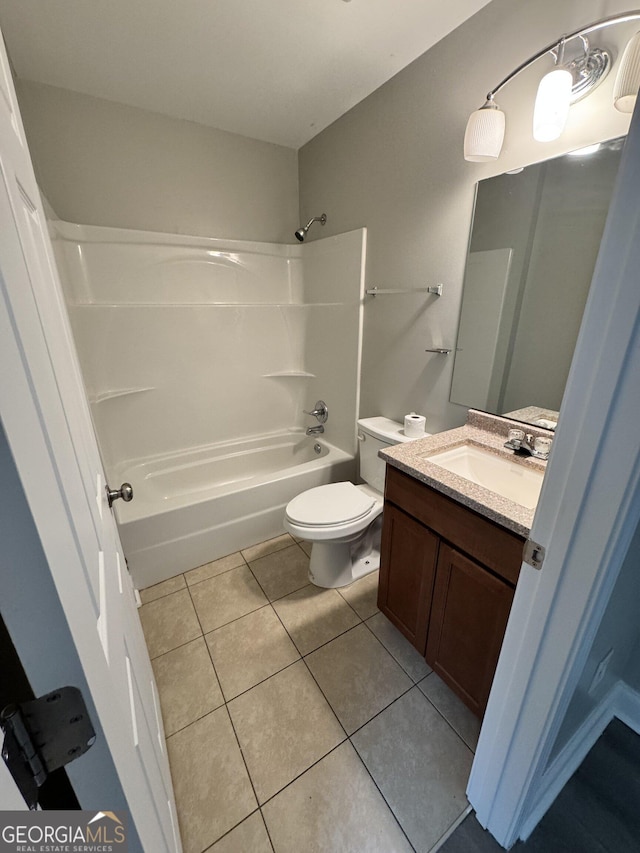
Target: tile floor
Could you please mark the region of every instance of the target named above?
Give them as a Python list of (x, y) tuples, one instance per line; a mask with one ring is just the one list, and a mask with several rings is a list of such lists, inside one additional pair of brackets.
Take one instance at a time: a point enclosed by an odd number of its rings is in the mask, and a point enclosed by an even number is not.
[(139, 611), (159, 690), (185, 853), (352, 853), (432, 852), (468, 811), (465, 790), (479, 731), (479, 723), (429, 668), (421, 657), (376, 607), (377, 573), (339, 590), (322, 590), (308, 583), (308, 546), (286, 534), (203, 566), (142, 591), (143, 604)]

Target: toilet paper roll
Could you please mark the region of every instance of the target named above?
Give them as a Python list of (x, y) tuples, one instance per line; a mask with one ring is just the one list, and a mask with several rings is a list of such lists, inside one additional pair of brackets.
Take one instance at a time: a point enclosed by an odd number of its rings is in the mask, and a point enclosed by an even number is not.
[(425, 417), (413, 412), (404, 416), (404, 430), (405, 436), (412, 438), (418, 438), (424, 435), (425, 431), (426, 421)]

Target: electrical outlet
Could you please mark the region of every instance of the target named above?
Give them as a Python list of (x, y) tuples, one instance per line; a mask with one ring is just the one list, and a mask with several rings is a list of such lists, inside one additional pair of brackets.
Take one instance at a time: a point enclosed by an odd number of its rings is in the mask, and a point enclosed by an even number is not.
[(591, 684), (588, 691), (589, 694), (593, 694), (603, 679), (614, 653), (614, 649), (612, 647), (599, 663), (593, 676)]

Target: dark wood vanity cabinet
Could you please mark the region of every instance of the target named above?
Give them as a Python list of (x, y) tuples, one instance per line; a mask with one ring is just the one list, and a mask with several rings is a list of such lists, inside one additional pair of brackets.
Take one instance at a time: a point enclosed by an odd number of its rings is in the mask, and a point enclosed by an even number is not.
[(378, 607), (410, 641), (433, 669), (480, 718), (484, 713), (504, 634), (522, 558), (523, 539), (396, 469), (387, 466)]
[(381, 561), (381, 565), (393, 569), (389, 571), (380, 571), (378, 594), (378, 605), (385, 614), (424, 656), (427, 640), (427, 632), (433, 592), (439, 543), (438, 537), (428, 529), (394, 505), (385, 505)]

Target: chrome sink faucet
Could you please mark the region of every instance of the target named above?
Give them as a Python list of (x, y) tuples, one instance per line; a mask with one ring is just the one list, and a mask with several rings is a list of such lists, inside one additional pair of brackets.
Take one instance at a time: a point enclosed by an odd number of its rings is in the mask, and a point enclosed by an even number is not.
[(315, 405), (314, 409), (311, 411), (304, 410), (304, 413), (312, 416), (316, 418), (318, 422), (317, 424), (306, 429), (306, 435), (310, 436), (324, 433), (324, 425), (328, 418), (328, 408), (325, 402), (321, 400), (318, 400)]
[(521, 455), (529, 455), (544, 460), (548, 459), (552, 442), (552, 439), (544, 437), (535, 437), (531, 434), (526, 433), (520, 429), (511, 429), (508, 433), (507, 440), (503, 446)]

